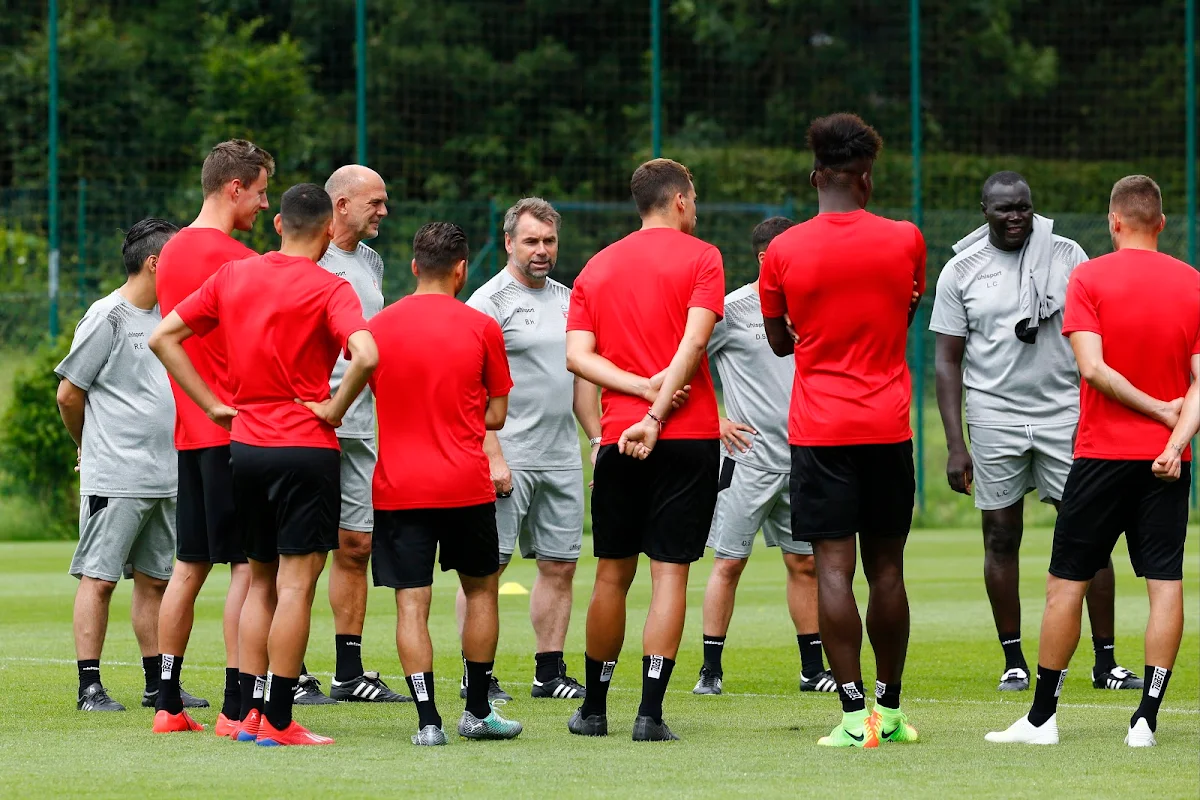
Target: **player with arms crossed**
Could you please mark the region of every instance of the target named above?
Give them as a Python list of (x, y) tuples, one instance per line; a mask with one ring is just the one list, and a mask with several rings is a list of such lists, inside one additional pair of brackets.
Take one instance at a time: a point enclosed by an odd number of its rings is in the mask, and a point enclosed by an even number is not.
[[(814, 120), (807, 133), (815, 164), (810, 180), (818, 192), (819, 215), (780, 234), (768, 248), (759, 282), (767, 338), (776, 356), (796, 358), (790, 414), (792, 537), (812, 543), (817, 568), (820, 634), (842, 700), (843, 720), (819, 745), (878, 747), (881, 741), (914, 742), (918, 736), (899, 707), (902, 673), (907, 650), (910, 621), (903, 571), (904, 550), (912, 519), (915, 486), (910, 424), (911, 386), (905, 355), (907, 332), (919, 297), (925, 289), (925, 242), (913, 224), (888, 220), (865, 211), (872, 189), (871, 171), (882, 144), (877, 132), (853, 114), (836, 114)], [(866, 622), (876, 661), (876, 704), (871, 716), (866, 713), (861, 664), (862, 625), (853, 591), (857, 533), (870, 592)], [(795, 340), (788, 330), (788, 316), (794, 325)]]
[[(631, 190), (643, 227), (593, 256), (573, 285), (567, 336), (567, 367), (578, 376), (602, 387), (602, 445), (597, 454), (592, 501), (593, 541), (599, 564), (587, 617), (585, 701), (568, 722), (570, 733), (595, 736), (607, 735), (607, 692), (625, 634), (627, 593), (637, 571), (640, 552), (649, 556), (653, 593), (643, 636), (642, 697), (631, 735), (634, 741), (678, 740), (662, 719), (662, 702), (675, 662), (685, 620), (689, 566), (702, 556), (716, 501), (720, 443), (716, 399), (706, 354), (709, 336), (723, 312), (724, 276), (719, 250), (693, 236), (696, 225), (696, 193), (688, 168), (668, 159), (655, 159), (640, 166), (632, 175)], [(671, 414), (678, 393), (691, 382), (691, 399)]]
[[(275, 225), (282, 238), (280, 251), (227, 264), (166, 318), (151, 338), (151, 346), (177, 383), (208, 416), (232, 428), (231, 461), (235, 509), (252, 577), (239, 628), (239, 667), (249, 680), (242, 685), (242, 717), (232, 736), (264, 746), (333, 744), (333, 739), (312, 734), (292, 718), (294, 695), (308, 638), (316, 583), (330, 550), (336, 549), (340, 502), (338, 441), (334, 430), (376, 366), (378, 355), (352, 286), (317, 266), (331, 239), (332, 204), (323, 187), (300, 183), (283, 194)], [(236, 347), (229, 347), (228, 373), (233, 405), (223, 403), (197, 372), (182, 345), (190, 336), (208, 336), (219, 327)], [(165, 709), (156, 715), (155, 730), (193, 730), (199, 728), (186, 714), (170, 715)], [(329, 378), (339, 353), (346, 353), (351, 361), (335, 396), (329, 397)]]
[(135, 224), (125, 236), (122, 252), (127, 278), (123, 286), (90, 306), (76, 327), (70, 351), (54, 371), (61, 378), (56, 399), (63, 423), (79, 449), (80, 495), (80, 538), (69, 571), (79, 581), (73, 614), (79, 685), (77, 708), (84, 711), (122, 711), (126, 708), (109, 696), (100, 678), (100, 659), (106, 635), (112, 594), (121, 576), (134, 580), (131, 608), (134, 633), (140, 647), (145, 681), (142, 705), (154, 706), (159, 683), (158, 613), (172, 568), (175, 545), (177, 466), (173, 443), (174, 403), (165, 371), (147, 347), (147, 339), (161, 320), (156, 299), (156, 271), (162, 247), (177, 231), (175, 225), (160, 219), (145, 219)]
[[(811, 543), (792, 540), (789, 488), (790, 459), (787, 442), (788, 409), (794, 377), (794, 359), (775, 358), (765, 338), (758, 280), (724, 297), (724, 318), (716, 324), (707, 348), (708, 356), (720, 375), (728, 419), (720, 419), (721, 437), (727, 451), (721, 467), (717, 505), (707, 546), (714, 548), (715, 561), (705, 592), (703, 611), (704, 662), (693, 694), (721, 695), (723, 678), (722, 655), (734, 605), (735, 593), (759, 528), (768, 547), (780, 547), (787, 572), (787, 600), (801, 655), (800, 691), (836, 692), (836, 683), (823, 664), (817, 616), (817, 588)], [(752, 233), (752, 244), (760, 268), (770, 241), (796, 223), (783, 217), (773, 217), (759, 224)]]
[(377, 400), (380, 451), (373, 484), (375, 527), (372, 569), (375, 585), (394, 588), (397, 611), (396, 647), (418, 713), (418, 732), (410, 739), (414, 745), (436, 746), (448, 743), (436, 705), (432, 643), (428, 627), (435, 559), (444, 571), (455, 570), (466, 597), (461, 646), (468, 674), (466, 705), (457, 727), (461, 737), (480, 740), (516, 738), (522, 731), (521, 723), (502, 718), (493, 708), (488, 695), (498, 636), (498, 577), (500, 564), (494, 488), (483, 446), (485, 431), (504, 427), (511, 382), (502, 331), (496, 321), (454, 299), (466, 283), (469, 250), (465, 232), (453, 223), (437, 222), (424, 225), (414, 236), (412, 270), (417, 279), (416, 291), (377, 314), (369, 323), (383, 357), (371, 384)]
[[(332, 701), (362, 702), (407, 702), (409, 698), (390, 689), (375, 671), (364, 671), (361, 648), (367, 601), (367, 571), (372, 550), (371, 537), (372, 527), (371, 483), (376, 459), (374, 403), (368, 387), (355, 399), (336, 431), (341, 452), (341, 515), (338, 534), (339, 546), (330, 558), (329, 601), (334, 617), (336, 667), (331, 686)], [(360, 165), (346, 165), (333, 172), (324, 186), (333, 204), (333, 240), (318, 265), (349, 282), (361, 302), (364, 318), (369, 320), (385, 306), (381, 286), (384, 268), (381, 256), (363, 241), (377, 237), (381, 220), (387, 216), (387, 192), (383, 179), (375, 171)], [(319, 688), (319, 681), (304, 670), (296, 691), (295, 703), (305, 706), (332, 702)], [(350, 363), (340, 356), (331, 378), (330, 391), (335, 394)]]
[(1109, 562), (1118, 537), (1124, 532), (1134, 573), (1146, 579), (1150, 609), (1145, 638), (1145, 679), (1141, 703), (1131, 718), (1125, 743), (1133, 748), (1156, 745), (1157, 715), (1180, 645), (1184, 620), (1182, 578), (1187, 520), (1191, 453), (1188, 443), (1200, 427), (1200, 273), (1188, 265), (1156, 251), (1158, 238), (1165, 224), (1159, 187), (1148, 177), (1137, 175), (1118, 180), (1111, 193), (1109, 221), (1115, 252), (1080, 265), (1069, 280), (1062, 331), (1070, 340), (1083, 380), (1075, 454), (1055, 529), (1039, 648), (1037, 683), (1030, 712), (1004, 731), (987, 733), (987, 741), (1050, 745), (1058, 743), (1057, 704), (1071, 657), (1078, 643), (1083, 603), (1091, 581)]
[[(1060, 335), (1067, 281), (1074, 268), (1088, 258), (1076, 242), (1053, 233), (1053, 221), (1034, 214), (1030, 187), (1016, 172), (998, 172), (984, 181), (981, 206), (986, 223), (954, 246), (957, 254), (940, 273), (930, 327), (937, 335), (937, 399), (948, 443), (947, 476), (952, 490), (973, 496), (982, 516), (985, 583), (1006, 664), (997, 689), (1015, 692), (1029, 688), (1029, 672), (1021, 647), (1019, 564), (1025, 494), (1037, 488), (1041, 500), (1059, 507), (1071, 462), (1071, 449), (1078, 417), (1079, 375), (1067, 340)], [(1140, 689), (1143, 681), (1114, 661), (1114, 577), (1111, 563), (1096, 576), (1087, 595), (1096, 661), (1092, 674), (1095, 688)], [(964, 385), (971, 452), (963, 439), (962, 412)]]
[[(223, 613), (223, 631), (226, 654), (224, 702), (216, 724), (217, 735), (229, 735), (240, 718), (238, 639), (239, 620), (250, 580), (235, 513), (230, 465), (230, 437), (227, 429), (211, 419), (172, 381), (176, 409), (175, 444), (178, 454), (178, 499), (177, 562), (164, 596), (159, 619), (159, 645), (162, 655), (162, 671), (156, 708), (176, 718), (186, 704), (179, 687), (179, 675), (192, 628), (196, 599), (214, 564), (229, 563), (231, 576)], [(158, 298), (164, 319), (224, 264), (256, 254), (229, 235), (235, 230), (250, 231), (259, 213), (268, 207), (267, 186), (275, 164), (270, 154), (246, 140), (231, 140), (216, 145), (205, 159), (200, 177), (205, 200), (197, 219), (165, 245), (158, 264)], [(226, 405), (230, 399), (226, 337), (219, 328), (207, 336), (191, 338), (184, 347), (198, 374)]]
[[(591, 442), (593, 457), (600, 440), (600, 421), (596, 387), (565, 370), (566, 325), (571, 289), (548, 277), (558, 258), (560, 215), (545, 199), (523, 198), (507, 211), (504, 219), (505, 245), (509, 258), (505, 268), (472, 294), (467, 304), (495, 319), (501, 327), (514, 383), (504, 429), (486, 434), (484, 444), (497, 494), (497, 524), (500, 546), (500, 574), (505, 570), (519, 544), (522, 557), (536, 559), (538, 572), (530, 594), (530, 616), (536, 637), (535, 672), (530, 695), (535, 698), (581, 699), (585, 688), (567, 674), (563, 650), (572, 607), (573, 580), (582, 542), (584, 491), (576, 417)], [(493, 674), (488, 696), (509, 700)], [(457, 608), (460, 632), (465, 608), (465, 594), (459, 589)]]

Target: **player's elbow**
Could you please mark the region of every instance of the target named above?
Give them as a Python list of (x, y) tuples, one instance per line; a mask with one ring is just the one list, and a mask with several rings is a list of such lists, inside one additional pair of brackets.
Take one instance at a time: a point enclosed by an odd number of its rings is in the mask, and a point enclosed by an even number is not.
[(506, 419), (506, 410), (496, 411), (490, 408), (485, 415), (485, 429), (491, 431), (497, 431), (503, 429)]
[(73, 410), (82, 407), (84, 398), (84, 394), (80, 389), (64, 379), (59, 384), (56, 394), (56, 403), (60, 409), (68, 409)]
[(568, 371), (579, 378), (583, 378), (582, 365), (579, 353), (568, 347), (566, 354), (566, 367)]
[(1079, 360), (1078, 365), (1081, 379), (1090, 385), (1094, 386), (1101, 376), (1103, 371), (1103, 367), (1102, 362), (1092, 359)]

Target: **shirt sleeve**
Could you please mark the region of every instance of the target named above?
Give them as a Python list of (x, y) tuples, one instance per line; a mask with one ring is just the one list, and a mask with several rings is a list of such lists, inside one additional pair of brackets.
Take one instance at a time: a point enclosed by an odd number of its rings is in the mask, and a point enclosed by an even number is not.
[(500, 323), (498, 310), (490, 298), (490, 293), (484, 291), (483, 287), (473, 292), (466, 302), (467, 306), (481, 312)]
[(772, 242), (768, 249), (760, 271), (759, 292), (764, 318), (782, 318), (787, 312), (786, 298), (782, 289), (781, 267), (777, 249)]
[(587, 302), (585, 287), (586, 283), (585, 276), (582, 272), (575, 282), (570, 295), (567, 325), (567, 331), (575, 330), (593, 332), (595, 329)]
[(722, 258), (719, 250), (715, 247), (709, 247), (699, 257), (694, 285), (688, 303), (688, 308), (703, 308), (714, 312), (720, 320), (724, 314), (725, 281)]
[(349, 359), (350, 355), (347, 345), (349, 337), (355, 332), (369, 330), (368, 325), (362, 314), (362, 304), (352, 287), (347, 281), (339, 279), (326, 303), (326, 323), (329, 331), (343, 350), (345, 357)]
[(178, 304), (174, 310), (193, 333), (202, 337), (209, 333), (219, 325), (219, 302), (221, 291), (231, 265), (226, 264), (210, 277), (195, 291)]
[(934, 332), (953, 336), (966, 337), (969, 331), (969, 325), (960, 287), (956, 278), (956, 271), (952, 261), (943, 268), (936, 284), (934, 303), (930, 319), (929, 329)]
[(106, 315), (88, 313), (77, 324), (69, 353), (55, 369), (56, 376), (67, 380), (84, 391), (89, 390), (109, 358), (115, 339), (115, 332)]
[(1065, 337), (1074, 332), (1087, 331), (1102, 335), (1098, 312), (1094, 302), (1080, 273), (1076, 270), (1069, 279), (1064, 315), (1062, 333)]
[(914, 249), (914, 279), (916, 283), (916, 290), (919, 295), (924, 295), (927, 287), (926, 265), (927, 261), (927, 247), (921, 230), (914, 225), (913, 229), (915, 238)]
[(502, 332), (497, 322), (489, 317), (483, 330), (484, 350), (483, 383), (489, 397), (507, 396), (513, 386)]

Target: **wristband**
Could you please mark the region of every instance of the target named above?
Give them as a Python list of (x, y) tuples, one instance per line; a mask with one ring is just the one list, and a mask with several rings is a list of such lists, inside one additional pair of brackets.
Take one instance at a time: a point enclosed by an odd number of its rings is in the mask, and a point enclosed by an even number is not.
[(652, 410), (648, 410), (645, 415), (656, 422), (660, 430), (663, 426), (663, 421), (658, 417), (654, 414)]
[(602, 437), (593, 437), (589, 439), (590, 446), (594, 447), (600, 444), (602, 440)]

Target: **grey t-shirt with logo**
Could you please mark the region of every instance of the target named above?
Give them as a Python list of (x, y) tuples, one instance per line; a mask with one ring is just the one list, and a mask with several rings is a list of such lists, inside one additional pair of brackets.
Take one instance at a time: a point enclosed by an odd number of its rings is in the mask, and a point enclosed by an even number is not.
[[(318, 264), (326, 270), (350, 283), (360, 300), (364, 319), (368, 320), (384, 308), (384, 299), (381, 288), (384, 268), (382, 260), (378, 253), (361, 241), (354, 252), (345, 251), (331, 243)], [(372, 439), (376, 433), (372, 392), (368, 386), (364, 388), (358, 397), (353, 401), (336, 433), (339, 438)], [(332, 374), (330, 384), (331, 394), (336, 392), (346, 372), (349, 362), (343, 355), (339, 355)]]
[[(953, 258), (939, 275), (930, 325), (931, 331), (966, 338), (963, 366), (963, 380), (966, 391), (966, 414), (968, 424), (1001, 426), (1073, 423), (1078, 418), (1079, 376), (1068, 338), (1061, 335), (1063, 319), (1061, 311), (1041, 323), (1036, 341), (1029, 345), (1016, 338), (1015, 327), (1019, 319), (1020, 252), (1007, 252), (994, 247), (986, 237)], [(1054, 235), (1051, 255), (1056, 262), (1051, 278), (1060, 284), (1053, 288), (1059, 297), (1065, 297), (1067, 279), (1075, 267), (1088, 259), (1086, 254), (1075, 241)]]
[(177, 493), (177, 456), (174, 444), (175, 405), (165, 369), (147, 345), (150, 335), (162, 319), (157, 307), (148, 311), (134, 306), (116, 291), (92, 304), (77, 325), (69, 354), (55, 369), (55, 373), (86, 392), (80, 467), (80, 494), (86, 496), (149, 498), (174, 497)]
[(506, 268), (472, 293), (466, 304), (494, 318), (502, 329), (513, 382), (505, 425), (497, 434), (509, 469), (544, 470), (580, 469), (582, 464), (578, 435), (573, 413), (574, 377), (566, 368), (566, 325), (570, 296), (570, 288), (549, 278), (542, 289), (532, 289), (515, 280)]
[(794, 356), (777, 357), (770, 348), (765, 332), (760, 295), (748, 284), (727, 295), (724, 300), (724, 317), (718, 321), (709, 340), (707, 352), (721, 379), (726, 416), (730, 420), (747, 424), (757, 430), (757, 436), (751, 436), (754, 445), (746, 452), (726, 453), (727, 457), (763, 471), (786, 474), (790, 472), (790, 450), (788, 442), (788, 420), (795, 368)]

